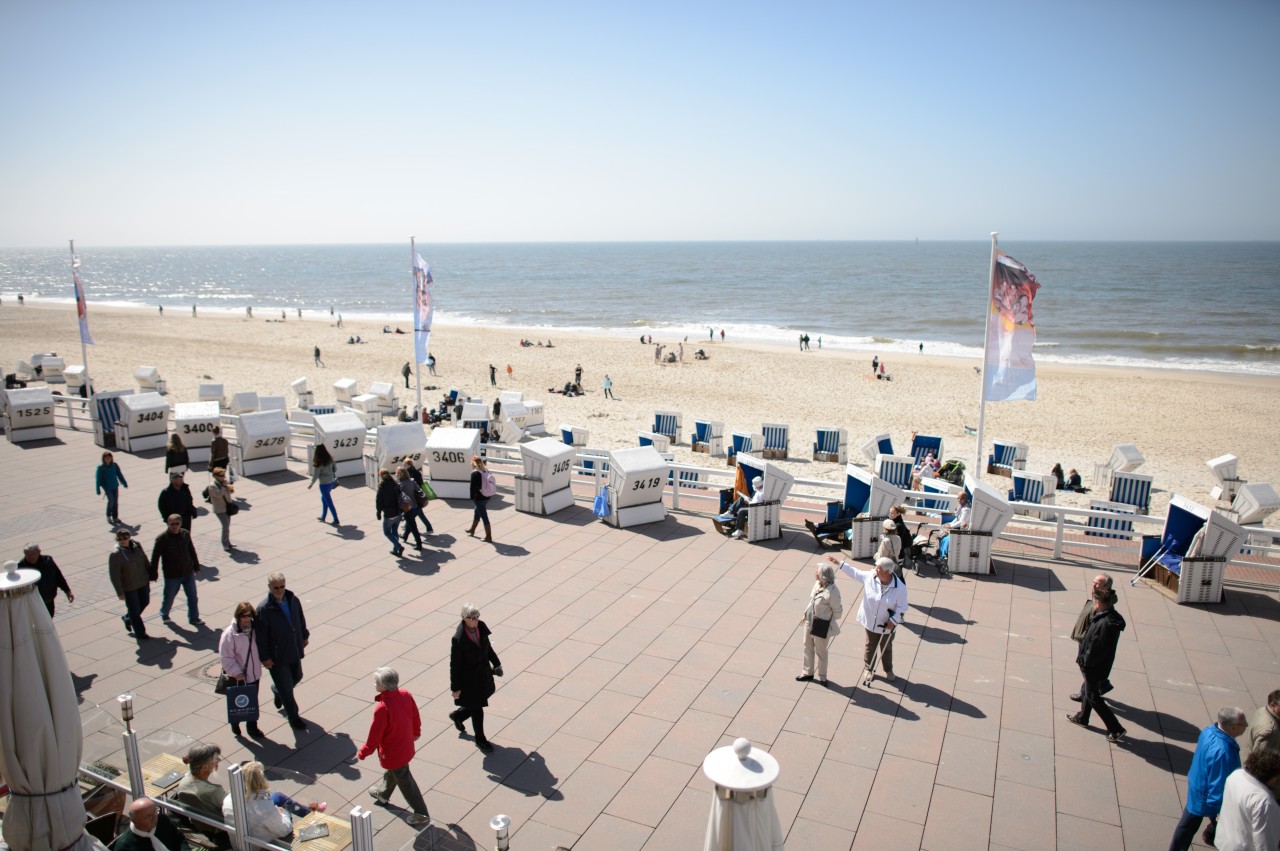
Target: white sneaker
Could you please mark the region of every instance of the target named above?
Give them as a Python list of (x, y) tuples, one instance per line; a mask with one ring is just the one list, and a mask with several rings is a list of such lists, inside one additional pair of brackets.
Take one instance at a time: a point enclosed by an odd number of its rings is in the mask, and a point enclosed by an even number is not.
[(742, 530), (735, 530), (730, 536), (735, 539), (742, 538), (743, 534)]

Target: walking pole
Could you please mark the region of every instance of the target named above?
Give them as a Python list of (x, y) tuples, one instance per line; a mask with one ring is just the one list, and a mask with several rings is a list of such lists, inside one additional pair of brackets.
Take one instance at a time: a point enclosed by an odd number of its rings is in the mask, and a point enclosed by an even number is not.
[(1150, 572), (1163, 556), (1167, 554), (1177, 544), (1176, 540), (1170, 537), (1165, 539), (1162, 543), (1162, 545), (1131, 580), (1131, 587), (1136, 587), (1136, 585), (1146, 574)]
[[(864, 671), (864, 675), (859, 682), (862, 687), (870, 687), (873, 675), (874, 667), (878, 658), (883, 645), (884, 635), (882, 635), (873, 653), (870, 661)], [(878, 602), (875, 616), (873, 618), (872, 623), (878, 623), (883, 603), (883, 595)], [(856, 683), (850, 696), (851, 701), (856, 694), (858, 686)]]

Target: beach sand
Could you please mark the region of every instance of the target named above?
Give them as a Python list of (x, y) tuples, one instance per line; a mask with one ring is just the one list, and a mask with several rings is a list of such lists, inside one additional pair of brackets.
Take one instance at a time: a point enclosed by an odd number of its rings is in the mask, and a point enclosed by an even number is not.
[[(889, 432), (899, 453), (908, 450), (912, 431), (943, 436), (945, 459), (960, 458), (972, 469), (977, 444), (964, 428), (978, 426), (980, 380), (974, 360), (914, 354), (887, 358), (888, 383), (871, 376), (872, 351), (798, 349), (729, 338), (725, 343), (690, 338), (682, 364), (655, 365), (652, 346), (639, 344), (639, 337), (596, 336), (516, 328), (498, 329), (437, 325), (430, 338), (439, 377), (422, 374), (424, 404), (433, 407), (451, 386), (491, 402), (500, 389), (514, 389), (544, 403), (547, 428), (555, 436), (561, 423), (588, 428), (591, 448), (610, 449), (636, 446), (636, 432), (650, 430), (655, 409), (681, 412), (683, 446), (673, 447), (677, 462), (723, 467), (725, 460), (691, 452), (687, 444), (695, 417), (722, 420), (726, 431), (758, 431), (764, 421), (791, 425), (791, 460), (781, 463), (797, 477), (838, 481), (844, 477), (841, 465), (809, 461), (816, 426), (848, 428), (851, 461), (864, 462), (858, 448), (874, 434)], [(1107, 460), (1115, 443), (1135, 443), (1147, 459), (1139, 471), (1154, 476), (1152, 514), (1163, 515), (1172, 492), (1208, 505), (1214, 480), (1204, 461), (1229, 452), (1240, 456), (1240, 476), (1250, 481), (1280, 481), (1280, 445), (1264, 437), (1280, 404), (1280, 378), (1175, 371), (1077, 367), (1038, 364), (1038, 401), (987, 405), (984, 443), (997, 438), (1029, 443), (1028, 471), (1047, 473), (1054, 463), (1077, 468), (1090, 486), (1094, 463)], [(309, 313), (280, 322), (277, 314), (263, 308), (255, 320), (171, 308), (164, 317), (152, 311), (91, 306), (90, 372), (98, 390), (134, 388), (133, 370), (141, 364), (156, 366), (168, 384), (170, 402), (194, 401), (201, 381), (223, 382), (227, 395), (243, 391), (285, 396), (294, 405), (290, 382), (306, 375), (319, 403), (333, 400), (332, 382), (354, 377), (363, 393), (373, 381), (392, 381), (409, 406), (417, 399), (405, 386), (399, 370), (412, 356), (412, 335), (382, 334), (382, 323), (347, 318), (340, 330), (328, 314)], [(7, 302), (0, 309), (0, 362), (7, 373), (34, 352), (58, 352), (70, 364), (82, 363), (74, 306)], [(577, 363), (583, 365), (585, 397), (569, 398), (547, 392), (571, 380)], [(1058, 504), (1087, 506), (1090, 495), (1059, 494)], [(521, 336), (548, 338), (555, 347), (519, 347)], [(611, 375), (616, 402), (602, 397), (603, 374)], [(312, 365), (313, 346), (320, 346), (325, 369)], [(488, 364), (498, 367), (498, 388), (489, 386)], [(696, 348), (707, 349), (710, 361), (694, 361)], [(345, 343), (356, 334), (369, 342), (360, 346)], [(1280, 512), (1267, 520), (1268, 527), (1280, 528)], [(654, 338), (674, 350), (681, 340)]]

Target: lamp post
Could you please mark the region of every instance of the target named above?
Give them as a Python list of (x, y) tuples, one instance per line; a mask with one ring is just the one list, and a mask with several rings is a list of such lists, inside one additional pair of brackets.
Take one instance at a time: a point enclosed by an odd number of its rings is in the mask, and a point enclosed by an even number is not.
[(511, 818), (504, 814), (498, 814), (489, 823), (490, 828), (494, 830), (496, 835), (496, 840), (495, 851), (509, 851), (509, 829), (511, 822)]
[(136, 799), (145, 795), (145, 787), (141, 767), (141, 760), (139, 752), (136, 732), (132, 729), (131, 722), (135, 717), (133, 707), (134, 693), (126, 692), (117, 697), (126, 731), (122, 736), (130, 788), (132, 797)]

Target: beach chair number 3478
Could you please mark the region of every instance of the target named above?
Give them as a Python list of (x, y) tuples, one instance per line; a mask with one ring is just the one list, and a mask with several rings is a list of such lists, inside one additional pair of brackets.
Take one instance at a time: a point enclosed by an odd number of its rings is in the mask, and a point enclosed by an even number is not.
[(655, 487), (659, 487), (661, 484), (661, 477), (654, 477), (646, 479), (639, 479), (633, 482), (633, 490)]

